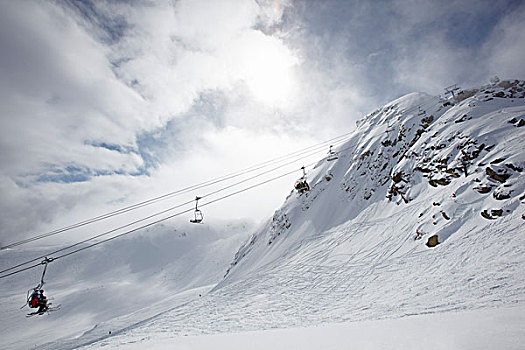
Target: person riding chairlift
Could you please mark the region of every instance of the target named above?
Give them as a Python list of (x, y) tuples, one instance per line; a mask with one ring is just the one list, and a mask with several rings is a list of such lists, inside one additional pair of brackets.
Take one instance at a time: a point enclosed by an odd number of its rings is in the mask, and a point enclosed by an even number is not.
[(298, 192), (302, 194), (303, 193), (310, 190), (308, 183), (307, 183), (305, 179), (304, 181), (299, 181), (296, 185), (295, 187)]
[(32, 308), (39, 308), (37, 312), (37, 313), (41, 313), (45, 312), (48, 308), (47, 304), (48, 300), (46, 296), (45, 297), (44, 292), (43, 290), (37, 291), (39, 290), (35, 290), (31, 296), (30, 300), (29, 305)]

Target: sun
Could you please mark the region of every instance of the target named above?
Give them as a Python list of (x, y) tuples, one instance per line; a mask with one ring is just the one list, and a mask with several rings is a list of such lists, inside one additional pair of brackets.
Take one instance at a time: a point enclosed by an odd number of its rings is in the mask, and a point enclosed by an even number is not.
[(294, 68), (298, 64), (298, 60), (286, 46), (278, 39), (259, 32), (244, 46), (241, 69), (244, 81), (255, 99), (267, 105), (274, 106), (282, 106), (290, 103), (296, 88), (296, 80), (294, 74)]

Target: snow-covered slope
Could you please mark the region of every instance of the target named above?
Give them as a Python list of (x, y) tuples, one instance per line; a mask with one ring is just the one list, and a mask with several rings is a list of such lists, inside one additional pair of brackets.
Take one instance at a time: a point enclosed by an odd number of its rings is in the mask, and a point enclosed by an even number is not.
[(522, 225), (525, 211), (520, 202), (524, 203), (525, 133), (524, 82), (513, 81), (470, 91), (470, 97), (460, 100), (454, 107), (438, 98), (419, 93), (410, 94), (390, 103), (359, 121), (357, 130), (351, 140), (341, 147), (339, 159), (334, 162), (321, 161), (308, 175), (312, 190), (306, 195), (291, 194), (266, 227), (256, 234), (237, 253), (229, 277), (223, 284), (249, 275), (252, 271), (292, 252), (299, 251), (303, 254), (310, 249), (301, 246), (310, 240), (318, 241), (326, 239), (330, 234), (348, 231), (343, 236), (348, 243), (345, 248), (330, 239), (322, 250), (327, 259), (344, 261), (348, 258), (336, 258), (342, 254), (347, 257), (357, 254), (352, 261), (372, 256), (357, 253), (367, 251), (396, 256), (427, 249), (424, 245), (430, 237), (436, 235), (441, 244), (450, 238), (461, 239), (475, 230), (487, 235), (489, 230)]
[[(61, 309), (48, 315), (26, 318), (29, 308), (19, 309), (24, 303), (27, 290), (38, 284), (43, 269), (35, 269), (19, 275), (0, 280), (0, 307), (2, 314), (0, 321), (0, 349), (29, 349), (64, 337), (69, 338), (100, 332), (107, 334), (111, 329), (124, 328), (162, 312), (207, 292), (221, 279), (238, 245), (249, 235), (250, 225), (243, 222), (208, 225), (195, 225), (185, 222), (160, 224), (127, 237), (101, 245), (94, 250), (73, 255), (67, 259), (54, 261), (47, 270), (45, 290), (53, 305), (61, 304)], [(0, 255), (0, 270), (57, 249), (52, 247), (41, 246), (37, 248), (2, 251)]]
[(311, 192), (300, 195), (293, 190), (271, 219), (239, 249), (223, 280), (202, 297), (168, 301), (151, 312), (152, 317), (135, 318), (137, 324), (130, 326), (120, 320), (107, 320), (79, 337), (48, 343), (38, 349), (75, 348), (82, 345), (117, 347), (132, 344), (137, 348), (147, 348), (150, 341), (161, 338), (168, 345), (169, 339), (181, 336), (308, 326), (337, 322), (376, 320), (442, 312), (518, 306), (522, 309), (525, 298), (525, 152), (525, 81), (512, 81), (463, 92), (454, 105), (423, 93), (410, 94), (390, 103), (359, 121), (357, 130), (345, 145), (340, 147), (338, 160), (330, 162), (323, 159), (307, 174)]
[[(506, 82), (465, 93), (453, 107), (439, 98), (420, 93), (410, 94), (392, 102), (361, 120), (354, 135), (339, 151), (339, 159), (333, 162), (321, 161), (307, 174), (311, 192), (301, 195), (293, 191), (270, 221), (240, 248), (224, 280), (209, 294), (107, 341), (106, 345), (136, 342), (145, 346), (140, 340), (191, 335), (319, 325), (331, 322), (373, 320), (441, 312), (520, 305), (525, 301), (525, 179), (523, 171), (525, 167), (525, 114), (524, 81)], [(431, 236), (437, 236), (438, 245), (432, 248), (426, 246)]]

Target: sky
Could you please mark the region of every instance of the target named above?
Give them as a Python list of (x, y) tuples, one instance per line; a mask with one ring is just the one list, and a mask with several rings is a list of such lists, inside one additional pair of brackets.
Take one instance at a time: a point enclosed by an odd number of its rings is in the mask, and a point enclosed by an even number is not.
[[(322, 1), (266, 0), (91, 1), (83, 0), (4, 1), (0, 2), (0, 245), (77, 222), (99, 214), (230, 173), (354, 130), (356, 120), (396, 98), (416, 90), (438, 95), (451, 84), (469, 87), (487, 83), (491, 77), (525, 79), (525, 5), (520, 1), (419, 1), (409, 0), (375, 1), (334, 0)], [(246, 218), (257, 223), (269, 217), (291, 190), (301, 172), (206, 208), (207, 220), (237, 220)], [(199, 194), (193, 193), (170, 202), (175, 204)], [(160, 203), (158, 210), (171, 204)]]

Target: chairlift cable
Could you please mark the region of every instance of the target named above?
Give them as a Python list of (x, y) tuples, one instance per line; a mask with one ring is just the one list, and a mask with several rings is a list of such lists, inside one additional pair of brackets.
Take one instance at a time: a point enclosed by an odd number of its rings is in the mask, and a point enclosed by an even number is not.
[[(7, 269), (0, 271), (2, 273), (10, 271), (23, 266), (47, 256), (61, 252), (75, 247), (79, 245), (130, 226), (151, 218), (165, 213), (174, 209), (188, 204), (193, 202), (193, 200), (162, 211), (120, 227), (111, 230), (74, 244), (57, 250), (53, 252)], [(166, 217), (133, 229), (103, 240), (56, 257), (52, 258), (52, 260), (56, 260), (98, 245), (151, 226), (158, 223), (172, 218), (194, 210), (193, 208), (173, 214)], [(289, 175), (295, 173), (297, 170), (292, 171), (264, 181), (211, 201), (201, 205), (203, 207), (246, 191)], [(208, 194), (200, 198), (207, 197), (252, 179), (263, 175), (276, 169), (275, 168), (221, 189)], [(12, 272), (1, 276), (0, 279), (40, 266), (43, 263), (38, 263)], [(307, 167), (320, 163), (317, 161), (307, 165)], [(339, 151), (344, 151), (353, 147), (348, 147)], [(303, 157), (306, 158), (318, 152), (313, 153)], [(296, 159), (295, 162), (300, 159)]]
[[(308, 150), (317, 148), (327, 143), (337, 140), (336, 143), (341, 143), (349, 140), (343, 139), (354, 132), (350, 132), (306, 148), (276, 158), (244, 169), (236, 172), (195, 185), (191, 186), (156, 197), (104, 214), (58, 229), (42, 234), (22, 240), (0, 247), (0, 250), (11, 248), (55, 235), (77, 228), (134, 210), (157, 202), (168, 198), (195, 190), (228, 180), (260, 169), (272, 164), (292, 157), (298, 154), (304, 153)], [(430, 99), (429, 101), (413, 107), (407, 110), (402, 111), (402, 113), (409, 113), (417, 108), (419, 109), (423, 106), (434, 102)]]
[[(207, 197), (214, 194), (221, 192), (227, 189), (248, 181), (261, 176), (268, 173), (276, 170), (305, 158), (312, 156), (317, 153), (322, 151), (314, 151), (302, 157), (297, 158), (293, 161), (279, 166), (266, 171), (228, 186), (212, 192), (205, 195)], [(189, 201), (179, 205), (175, 206), (152, 215), (140, 220), (135, 221), (130, 224), (122, 226), (102, 234), (103, 235), (115, 232), (115, 230), (121, 229), (137, 223), (148, 219), (154, 216), (156, 216), (193, 202), (194, 201)], [(34, 259), (37, 260), (44, 256)], [(99, 236), (94, 237), (99, 239)], [(5, 272), (5, 270), (0, 272), (1, 273)], [(38, 239), (45, 238), (42, 237)], [(57, 252), (51, 253), (53, 254)]]
[(262, 163), (246, 168), (242, 170), (195, 185), (191, 186), (156, 197), (101, 215), (67, 226), (54, 230), (0, 247), (0, 251), (52, 236), (77, 228), (96, 222), (140, 208), (168, 198), (222, 182), (268, 166), (273, 163), (277, 163), (301, 154), (307, 152), (307, 150), (319, 148), (325, 144), (331, 142), (341, 143), (347, 141), (345, 138), (354, 132), (350, 132), (317, 144)]
[(52, 252), (42, 256), (37, 257), (24, 263), (19, 264), (10, 268), (0, 271), (2, 273), (9, 271), (46, 257), (47, 256), (53, 255), (80, 245), (104, 236), (108, 235), (117, 231), (131, 226), (152, 218), (156, 216), (161, 215), (168, 212), (181, 207), (188, 204), (193, 203), (193, 200), (186, 202), (169, 208), (148, 216), (134, 221), (130, 223), (124, 225), (96, 235), (81, 241), (69, 246), (58, 249)]
[[(55, 260), (71, 255), (90, 248), (115, 239), (131, 233), (151, 226), (170, 219), (192, 211), (195, 209), (191, 208), (181, 212), (176, 213), (155, 221), (134, 229), (92, 244), (53, 258)], [(279, 179), (297, 172), (297, 169), (292, 171), (288, 172), (264, 181), (258, 183), (237, 191), (211, 201), (200, 205), (202, 207), (218, 202), (233, 196), (263, 185), (268, 183)], [(317, 160), (316, 162), (312, 163), (306, 166), (311, 166), (317, 164)], [(1, 279), (4, 276), (0, 276)]]
[[(159, 212), (155, 213), (122, 226), (107, 231), (86, 239), (74, 244), (54, 251), (46, 255), (40, 256), (26, 262), (22, 263), (1, 271), (0, 274), (17, 268), (46, 257), (72, 248), (96, 239), (110, 234), (139, 223), (181, 207), (193, 203), (194, 199), (181, 204), (167, 208)], [(198, 198), (205, 198), (221, 192), (266, 174), (282, 168), (283, 165), (273, 168), (264, 172), (230, 185), (204, 195)], [(312, 156), (314, 153), (296, 159), (296, 161)]]
[[(179, 212), (143, 225), (139, 227), (132, 229), (111, 237), (91, 244), (66, 253), (52, 258), (53, 261), (66, 257), (85, 250), (113, 240), (129, 234), (152, 226), (159, 223), (194, 210), (193, 206), (192, 208)], [(200, 206), (203, 207), (215, 203), (241, 193), (290, 175), (296, 173), (296, 168), (295, 170), (288, 172), (250, 186), (203, 204)], [(103, 233), (86, 240), (74, 244), (60, 249), (52, 253), (45, 254), (46, 257), (75, 247), (86, 242), (100, 237), (109, 233)], [(37, 267), (41, 265), (41, 263), (37, 263), (0, 276), (0, 279), (20, 273)], [(41, 258), (39, 257), (0, 272), (1, 273), (9, 271), (28, 264)], [(316, 164), (319, 162), (317, 161), (306, 166), (308, 167)]]
[[(305, 153), (307, 149), (317, 148), (327, 143), (337, 140), (336, 142), (341, 143), (349, 140), (343, 139), (354, 132), (350, 132), (317, 144), (262, 163), (244, 169), (230, 174), (195, 185), (191, 186), (175, 191), (150, 199), (104, 214), (58, 229), (0, 247), (0, 250), (3, 250), (45, 238), (55, 235), (77, 228), (96, 222), (140, 208), (174, 196), (222, 182), (260, 169), (272, 164), (289, 158), (301, 153)], [(408, 113), (415, 109), (434, 101), (431, 100), (427, 102), (404, 111), (402, 113)]]

